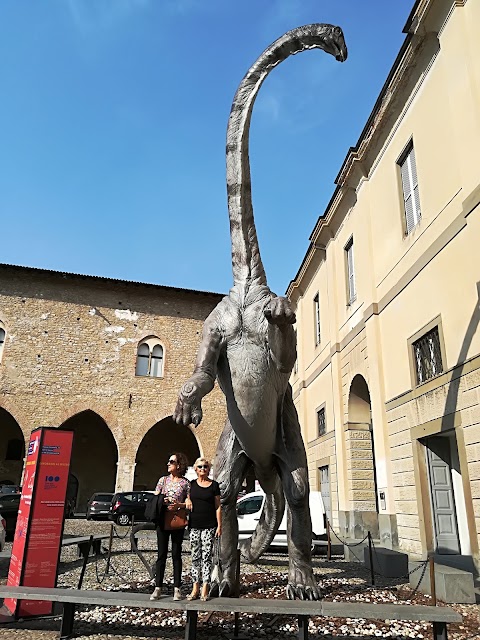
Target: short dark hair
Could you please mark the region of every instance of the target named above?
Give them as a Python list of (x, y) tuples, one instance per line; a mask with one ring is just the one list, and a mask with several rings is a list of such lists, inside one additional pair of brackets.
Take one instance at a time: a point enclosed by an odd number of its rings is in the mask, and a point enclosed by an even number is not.
[(187, 458), (185, 454), (181, 452), (173, 452), (169, 455), (174, 455), (176, 458), (178, 466), (178, 471), (180, 476), (184, 476), (186, 472), (189, 465), (188, 459)]

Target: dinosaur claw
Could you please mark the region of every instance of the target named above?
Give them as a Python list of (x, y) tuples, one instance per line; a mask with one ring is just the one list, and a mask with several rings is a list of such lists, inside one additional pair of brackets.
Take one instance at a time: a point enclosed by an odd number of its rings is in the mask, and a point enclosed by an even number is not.
[(218, 597), (219, 593), (219, 584), (216, 582), (215, 582), (211, 584), (209, 595), (211, 597)]
[(305, 591), (303, 585), (299, 586), (297, 586), (296, 591), (296, 595), (299, 600), (305, 600)]
[(289, 583), (286, 588), (286, 593), (287, 599), (292, 600), (294, 600), (296, 596), (295, 587), (291, 584)]

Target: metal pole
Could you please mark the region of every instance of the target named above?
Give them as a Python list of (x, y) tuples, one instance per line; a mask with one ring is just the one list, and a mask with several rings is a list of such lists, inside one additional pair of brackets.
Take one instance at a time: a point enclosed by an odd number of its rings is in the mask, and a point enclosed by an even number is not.
[(429, 558), (430, 578), (430, 588), (432, 601), (434, 606), (437, 606), (436, 590), (435, 577), (435, 567), (434, 556), (430, 554)]
[(106, 566), (106, 575), (109, 575), (110, 564), (112, 548), (113, 540), (113, 536), (114, 526), (112, 521), (111, 525), (109, 538), (108, 547), (108, 552)]
[(327, 530), (327, 560), (331, 560), (331, 546), (330, 527), (329, 521), (328, 518), (326, 522), (327, 526), (326, 528)]
[(82, 586), (85, 572), (88, 561), (88, 559), (90, 552), (91, 547), (92, 549), (94, 536), (92, 535), (91, 534), (89, 541), (88, 546), (85, 551), (83, 563), (77, 587), (78, 590), (80, 590)]
[(374, 567), (373, 564), (373, 556), (372, 543), (371, 534), (369, 530), (367, 536), (368, 534), (369, 553), (369, 557), (371, 573), (371, 585), (375, 585)]

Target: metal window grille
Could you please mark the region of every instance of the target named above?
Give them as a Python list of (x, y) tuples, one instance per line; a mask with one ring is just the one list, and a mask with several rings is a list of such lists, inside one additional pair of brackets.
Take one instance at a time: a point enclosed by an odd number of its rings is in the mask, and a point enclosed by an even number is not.
[(320, 313), (319, 296), (318, 292), (314, 298), (314, 312), (315, 334), (315, 343), (317, 346), (320, 342), (321, 337), (320, 330)]
[(318, 436), (325, 435), (326, 431), (325, 408), (322, 408), (317, 411), (317, 414)]
[(420, 384), (438, 375), (443, 372), (443, 368), (438, 327), (436, 327), (414, 342), (413, 345), (417, 378), (417, 384)]
[(350, 304), (355, 301), (356, 297), (356, 290), (355, 277), (354, 264), (353, 243), (353, 239), (351, 239), (345, 248), (346, 255), (347, 261), (347, 273), (348, 295), (349, 298), (348, 303)]
[(408, 235), (419, 222), (421, 218), (418, 181), (415, 155), (415, 151), (412, 144), (400, 164), (404, 202), (404, 206), (406, 222), (406, 234)]

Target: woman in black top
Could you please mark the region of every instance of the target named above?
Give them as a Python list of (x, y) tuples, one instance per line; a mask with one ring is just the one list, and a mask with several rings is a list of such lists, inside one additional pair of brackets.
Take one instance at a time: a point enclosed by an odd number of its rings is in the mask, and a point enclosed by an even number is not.
[[(191, 481), (190, 496), (190, 501), (186, 507), (191, 509), (189, 521), (192, 562), (192, 572), (193, 588), (187, 599), (192, 600), (199, 598), (204, 601), (208, 600), (210, 577), (212, 566), (212, 553), (214, 538), (221, 535), (221, 518), (220, 489), (217, 482), (209, 478), (210, 464), (205, 458), (198, 458), (194, 464), (194, 468), (197, 474), (197, 480)], [(200, 578), (203, 582), (200, 595)]]

